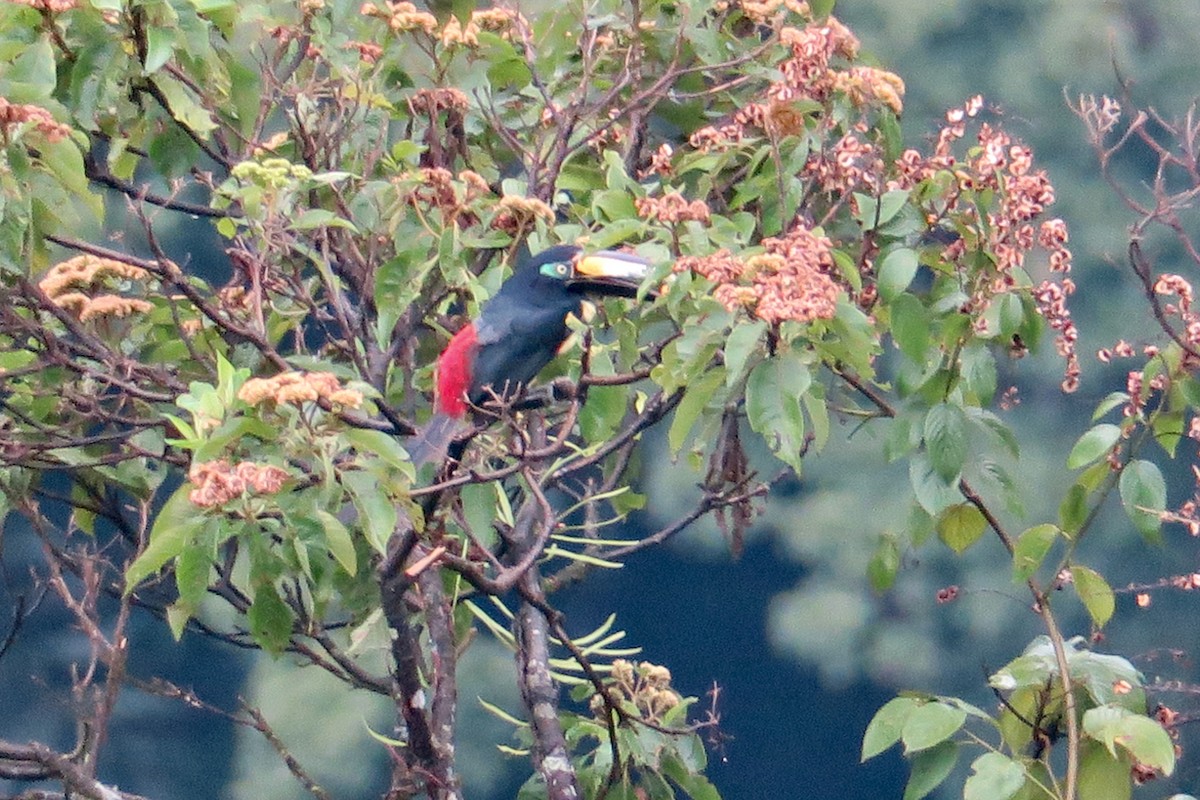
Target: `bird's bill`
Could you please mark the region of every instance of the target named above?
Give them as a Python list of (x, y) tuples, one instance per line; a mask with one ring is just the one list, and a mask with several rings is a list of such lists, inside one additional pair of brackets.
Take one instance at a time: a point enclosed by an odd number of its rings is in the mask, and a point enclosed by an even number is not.
[(586, 291), (593, 291), (597, 293), (630, 297), (636, 296), (638, 288), (649, 273), (650, 264), (642, 259), (627, 253), (612, 251), (602, 251), (579, 256), (573, 266), (573, 273), (570, 284)]

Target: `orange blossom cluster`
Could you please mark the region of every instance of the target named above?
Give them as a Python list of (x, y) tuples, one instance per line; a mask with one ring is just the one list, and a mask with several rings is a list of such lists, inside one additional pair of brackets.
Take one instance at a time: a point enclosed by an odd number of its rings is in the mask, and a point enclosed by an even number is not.
[(436, 17), (427, 11), (419, 10), (414, 3), (403, 0), (394, 3), (390, 0), (381, 6), (371, 2), (364, 3), (360, 8), (361, 15), (385, 19), (392, 30), (398, 32), (420, 31), (435, 36), (446, 47), (461, 45), (474, 48), (479, 45), (478, 35), (484, 31), (492, 32), (509, 39), (516, 24), (524, 22), (522, 16), (513, 9), (498, 7), (473, 11), (465, 25), (455, 16), (450, 16), (444, 26), (440, 26)]
[(813, 22), (802, 28), (786, 26), (779, 30), (779, 41), (789, 49), (789, 55), (778, 66), (781, 77), (767, 88), (763, 101), (750, 104), (740, 109), (725, 123), (700, 129), (691, 136), (690, 143), (695, 148), (706, 151), (741, 141), (749, 128), (758, 128), (777, 138), (803, 130), (804, 117), (793, 105), (798, 100), (826, 101), (833, 93), (842, 93), (856, 106), (883, 105), (900, 114), (905, 89), (903, 81), (893, 73), (872, 67), (856, 66), (840, 69), (834, 66), (835, 59), (853, 60), (858, 55), (859, 41), (849, 29), (832, 15), (821, 22)]
[(69, 310), (82, 321), (103, 317), (123, 318), (136, 313), (147, 313), (154, 307), (150, 302), (139, 298), (130, 298), (111, 293), (89, 294), (79, 289), (91, 289), (107, 277), (116, 277), (136, 281), (146, 280), (150, 275), (141, 268), (123, 262), (87, 254), (76, 256), (53, 266), (39, 281), (39, 287), (56, 306)]
[(244, 461), (232, 466), (224, 459), (191, 465), (189, 480), (195, 487), (188, 494), (190, 502), (203, 508), (220, 506), (247, 493), (263, 495), (279, 492), (290, 473), (280, 467)]
[[(1024, 267), (1027, 255), (1037, 246), (1048, 254), (1050, 272), (1063, 276), (1055, 280), (1044, 280), (1031, 293), (1042, 316), (1056, 333), (1055, 347), (1066, 363), (1062, 388), (1069, 392), (1078, 388), (1080, 368), (1076, 345), (1079, 333), (1067, 307), (1067, 299), (1074, 291), (1074, 283), (1068, 276), (1072, 262), (1067, 225), (1060, 219), (1045, 220), (1035, 227), (1035, 221), (1055, 199), (1054, 189), (1045, 171), (1032, 169), (1032, 150), (1013, 140), (1005, 132), (985, 123), (980, 126), (973, 156), (961, 161), (954, 154), (954, 144), (966, 135), (966, 123), (983, 109), (983, 99), (977, 96), (947, 113), (947, 122), (939, 131), (932, 156), (909, 149), (895, 163), (898, 175), (887, 183), (886, 189), (909, 189), (939, 173), (950, 172), (957, 183), (957, 191), (944, 200), (944, 206), (931, 213), (931, 221), (960, 214), (969, 219), (976, 209), (963, 206), (967, 192), (993, 191), (996, 206), (987, 212), (987, 226), (978, 226), (984, 239), (978, 245), (995, 256), (996, 273), (988, 283), (978, 283), (967, 306), (976, 316), (977, 326), (983, 326), (983, 313), (996, 295), (1016, 290), (1020, 283), (1013, 269)], [(949, 263), (963, 258), (969, 242), (962, 236), (946, 248), (942, 258)]]
[(729, 309), (745, 308), (755, 316), (771, 324), (787, 321), (809, 322), (834, 317), (840, 286), (828, 275), (833, 267), (830, 240), (797, 223), (784, 237), (764, 239), (765, 252), (743, 260), (723, 250), (706, 257), (685, 257), (678, 260), (674, 268), (678, 272), (690, 270), (715, 283), (714, 297)]
[(327, 372), (308, 372), (288, 371), (270, 378), (253, 378), (247, 381), (238, 392), (238, 398), (250, 405), (256, 405), (269, 401), (277, 404), (315, 402), (322, 399), (331, 403), (351, 408), (358, 408), (364, 399), (361, 392), (343, 387), (336, 376)]
[(71, 130), (70, 126), (56, 121), (48, 110), (37, 105), (12, 103), (0, 96), (0, 129), (6, 132), (10, 129), (26, 123), (30, 124), (51, 143), (55, 143), (69, 137)]

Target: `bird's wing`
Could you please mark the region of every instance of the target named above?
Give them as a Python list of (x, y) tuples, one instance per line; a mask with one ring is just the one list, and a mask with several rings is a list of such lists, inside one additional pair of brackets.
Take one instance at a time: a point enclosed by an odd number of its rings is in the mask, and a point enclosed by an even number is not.
[(486, 396), (482, 391), (489, 385), (500, 394), (508, 393), (517, 385), (527, 384), (554, 356), (568, 332), (565, 320), (568, 309), (556, 308), (521, 308), (503, 302), (499, 307), (489, 306), (486, 313), (475, 323), (479, 346), (474, 362), (472, 399), (476, 401)]

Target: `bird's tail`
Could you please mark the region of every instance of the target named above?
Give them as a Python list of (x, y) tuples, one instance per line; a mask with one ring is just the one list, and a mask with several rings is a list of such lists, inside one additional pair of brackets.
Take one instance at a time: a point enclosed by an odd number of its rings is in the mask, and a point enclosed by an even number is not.
[(441, 463), (445, 461), (452, 442), (465, 427), (463, 420), (443, 413), (436, 413), (425, 426), (410, 438), (405, 445), (414, 464), (419, 467), (427, 463)]

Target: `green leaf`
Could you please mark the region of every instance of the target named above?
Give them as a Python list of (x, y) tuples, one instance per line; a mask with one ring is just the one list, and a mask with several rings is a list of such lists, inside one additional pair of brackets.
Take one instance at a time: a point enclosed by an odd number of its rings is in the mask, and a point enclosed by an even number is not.
[(1131, 763), (1127, 756), (1121, 755), (1115, 757), (1100, 743), (1084, 739), (1080, 747), (1078, 796), (1083, 800), (1129, 800), (1132, 795), (1132, 784), (1130, 774)]
[(962, 408), (954, 403), (939, 403), (931, 408), (926, 416), (924, 426), (924, 440), (931, 464), (935, 471), (947, 484), (955, 480), (961, 472), (965, 462), (967, 453), (967, 418)]
[(247, 614), (247, 620), (251, 634), (257, 642), (269, 652), (276, 655), (282, 653), (290, 638), (293, 616), (291, 610), (279, 596), (273, 584), (265, 583), (256, 588), (255, 595)]
[(1097, 572), (1089, 568), (1081, 566), (1074, 566), (1070, 569), (1076, 593), (1097, 627), (1103, 627), (1111, 617), (1115, 609), (1115, 595), (1105, 579)]
[(867, 568), (868, 576), (873, 589), (879, 593), (886, 591), (894, 584), (900, 564), (900, 550), (895, 536), (888, 534), (881, 536)]
[(341, 433), (342, 437), (360, 453), (376, 456), (412, 480), (415, 476), (414, 468), (409, 455), (399, 439), (381, 431), (354, 428)]
[(1121, 430), (1119, 426), (1111, 424), (1101, 424), (1093, 427), (1083, 434), (1073, 447), (1067, 458), (1067, 465), (1069, 469), (1077, 469), (1090, 464), (1107, 454), (1120, 438)]
[(21, 47), (19, 54), (5, 65), (0, 74), (0, 95), (14, 103), (44, 103), (50, 96), (56, 86), (57, 78), (55, 54), (49, 36), (42, 35), (35, 41)]
[(354, 471), (341, 474), (341, 481), (349, 493), (353, 504), (358, 512), (362, 530), (368, 542), (379, 554), (386, 553), (386, 544), (398, 522), (398, 510), (379, 484), (375, 476), (366, 472)]
[(165, 26), (155, 25), (147, 25), (146, 30), (146, 55), (144, 63), (144, 75), (151, 75), (156, 72), (169, 61), (173, 54), (176, 36), (176, 31)]
[(664, 754), (662, 761), (662, 767), (664, 774), (668, 777), (684, 791), (687, 796), (693, 800), (721, 800), (719, 792), (703, 775), (689, 769), (682, 759), (674, 755)]
[(902, 800), (920, 800), (925, 797), (945, 781), (956, 765), (959, 754), (958, 745), (952, 741), (944, 741), (933, 747), (915, 754), (911, 759), (910, 774)]
[(686, 395), (677, 408), (668, 433), (668, 442), (672, 454), (677, 454), (692, 431), (705, 408), (713, 400), (713, 394), (724, 382), (726, 372), (724, 367), (718, 366), (710, 369), (701, 375), (699, 379), (689, 385)]
[(965, 722), (966, 712), (959, 708), (937, 701), (921, 704), (909, 714), (903, 724), (901, 737), (906, 754), (927, 749), (946, 740), (959, 730)]
[(906, 721), (913, 711), (920, 706), (921, 701), (915, 697), (903, 696), (894, 698), (878, 710), (866, 728), (863, 739), (861, 761), (865, 761), (886, 750), (899, 741)]
[(1060, 530), (1052, 524), (1042, 524), (1030, 528), (1020, 534), (1014, 546), (1013, 559), (1013, 582), (1018, 583), (1029, 580), (1040, 567), (1058, 536)]
[(979, 509), (969, 503), (961, 503), (945, 509), (938, 518), (936, 528), (940, 539), (957, 554), (961, 554), (980, 539), (986, 528), (986, 521)]
[(742, 377), (745, 367), (751, 356), (757, 348), (763, 334), (766, 330), (766, 323), (762, 321), (756, 321), (751, 323), (745, 323), (734, 326), (727, 339), (724, 349), (724, 362), (727, 373), (726, 382), (731, 387)]
[(288, 228), (295, 231), (309, 230), (322, 227), (329, 228), (344, 228), (358, 234), (356, 226), (350, 221), (327, 209), (311, 208), (302, 212), (290, 221)]
[(1136, 713), (1143, 713), (1146, 708), (1146, 695), (1143, 687), (1144, 677), (1128, 660), (1120, 656), (1093, 652), (1085, 650), (1077, 650), (1070, 654), (1070, 672), (1073, 679), (1084, 686), (1088, 694), (1096, 705), (1112, 704), (1124, 707)]
[(1149, 543), (1159, 543), (1161, 539), (1159, 513), (1166, 507), (1166, 488), (1164, 479), (1158, 467), (1151, 462), (1143, 460), (1133, 460), (1122, 470), (1119, 481), (1119, 492), (1123, 506), (1137, 530)]
[(1124, 405), (1129, 402), (1129, 395), (1125, 392), (1112, 392), (1100, 401), (1092, 416), (1092, 421), (1096, 421), (1115, 409)]
[(962, 376), (964, 389), (981, 405), (987, 405), (991, 403), (997, 388), (997, 370), (993, 350), (980, 341), (976, 341), (963, 348), (960, 358)]
[(828, 406), (819, 387), (815, 390), (805, 393), (802, 397), (802, 404), (811, 428), (812, 436), (812, 445), (816, 452), (820, 452), (828, 441), (830, 430), (830, 418)]
[(854, 199), (858, 210), (854, 217), (866, 231), (871, 231), (884, 226), (899, 214), (909, 200), (909, 192), (905, 190), (893, 190), (887, 192), (878, 199), (862, 193), (854, 193)]
[(1174, 458), (1177, 446), (1185, 432), (1184, 421), (1184, 413), (1182, 409), (1173, 411), (1164, 411), (1153, 415), (1151, 426), (1155, 439), (1164, 450), (1170, 458)]
[(63, 139), (56, 142), (47, 142), (40, 147), (42, 163), (50, 169), (62, 184), (66, 188), (89, 204), (99, 220), (102, 216), (99, 197), (91, 193), (88, 179), (86, 175), (83, 156), (77, 144), (72, 139)]
[(323, 530), (329, 552), (350, 576), (356, 575), (357, 567), (357, 555), (349, 529), (334, 515), (324, 509), (316, 509), (315, 514)]
[(167, 100), (169, 109), (173, 117), (196, 134), (205, 135), (218, 127), (210, 111), (193, 97), (182, 84), (164, 73), (154, 79), (156, 85)]
[(1083, 729), (1086, 734), (1105, 745), (1112, 757), (1118, 757), (1118, 746), (1127, 751), (1137, 761), (1169, 775), (1173, 772), (1175, 764), (1174, 744), (1165, 729), (1157, 721), (1115, 705), (1105, 705), (1085, 711), (1083, 718)]
[(125, 594), (130, 594), (143, 579), (156, 572), (169, 561), (177, 557), (202, 529), (206, 519), (189, 499), (189, 494), (193, 486), (185, 482), (171, 496), (159, 511), (152, 526), (147, 547), (128, 567), (125, 577)]
[(762, 362), (751, 371), (746, 388), (746, 408), (748, 421), (752, 429), (763, 437), (777, 457), (797, 470), (801, 468), (801, 456), (805, 442), (805, 423), (802, 408), (802, 396), (810, 389), (812, 378), (810, 368), (795, 353), (787, 352)]
[(915, 497), (922, 508), (931, 516), (937, 516), (945, 509), (961, 501), (962, 497), (956, 482), (950, 483), (944, 482), (934, 469), (926, 452), (918, 452), (910, 458), (909, 475)]
[(627, 393), (624, 387), (616, 386), (591, 386), (588, 391), (584, 407), (580, 410), (579, 419), (580, 432), (585, 441), (593, 443), (606, 441), (615, 433), (625, 415), (627, 408)]
[(883, 257), (878, 267), (877, 287), (880, 298), (886, 303), (890, 303), (906, 290), (916, 275), (919, 265), (917, 253), (909, 248), (900, 247), (891, 250)]
[(180, 640), (190, 618), (194, 616), (206, 594), (212, 563), (211, 544), (193, 541), (186, 545), (175, 561), (175, 581), (178, 597), (168, 610), (168, 620), (169, 626), (176, 641)]
[(490, 547), (496, 543), (497, 537), (494, 525), (496, 517), (496, 493), (498, 485), (490, 483), (477, 483), (463, 486), (460, 494), (464, 516), (471, 533), (483, 546)]
[(919, 298), (907, 293), (901, 293), (891, 305), (891, 334), (894, 342), (901, 352), (918, 364), (923, 363), (925, 353), (930, 343), (930, 326), (927, 310)]
[(835, 4), (836, 0), (810, 0), (809, 7), (814, 20), (822, 21), (827, 18), (832, 11)]
[(1072, 537), (1078, 532), (1086, 520), (1089, 512), (1088, 501), (1089, 493), (1087, 487), (1077, 483), (1071, 486), (1060, 504), (1059, 511), (1059, 517), (1060, 525), (1065, 535)]
[(963, 800), (1007, 800), (1015, 795), (1025, 784), (1026, 770), (1021, 764), (997, 752), (988, 752), (976, 759), (971, 765), (974, 774), (968, 777), (964, 785)]

